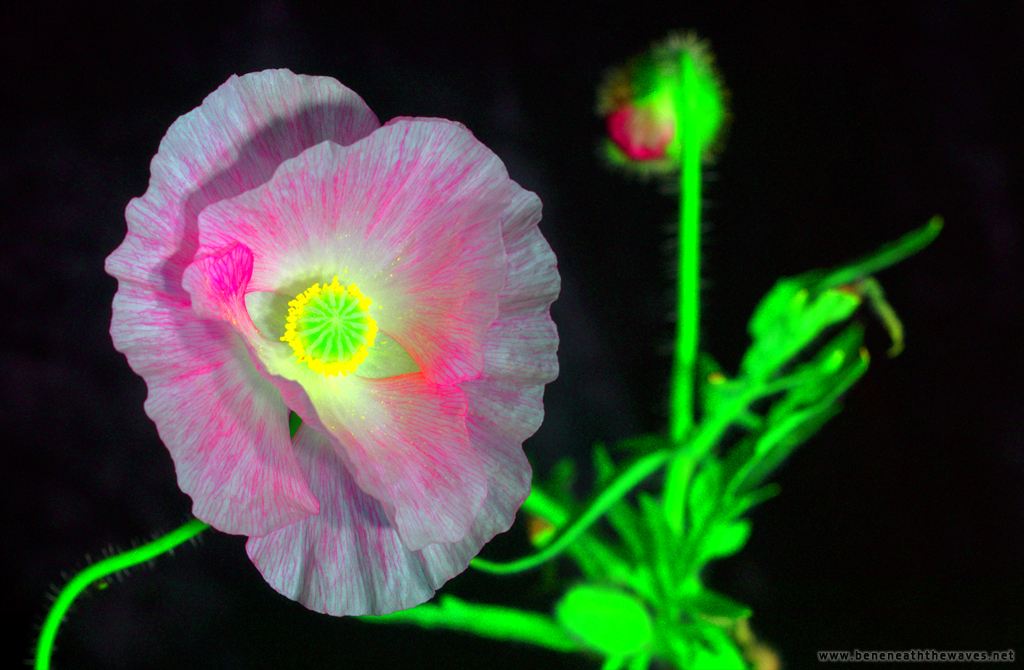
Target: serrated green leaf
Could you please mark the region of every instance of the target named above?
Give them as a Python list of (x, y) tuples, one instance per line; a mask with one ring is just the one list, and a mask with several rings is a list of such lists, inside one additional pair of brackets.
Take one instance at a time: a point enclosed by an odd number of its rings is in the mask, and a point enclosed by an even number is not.
[(800, 407), (816, 403), (829, 394), (850, 367), (859, 365), (860, 351), (863, 341), (863, 327), (857, 323), (852, 323), (821, 347), (811, 360), (797, 368), (790, 377), (793, 381), (784, 397), (774, 403), (767, 415), (767, 422), (769, 426), (781, 416), (788, 414)]
[(850, 290), (850, 286), (918, 252), (932, 242), (942, 229), (942, 218), (934, 217), (926, 225), (898, 239), (859, 259), (828, 271), (817, 270), (781, 280), (768, 292), (755, 309), (748, 327), (752, 343), (740, 366), (743, 371), (755, 379), (767, 378), (783, 366), (827, 328), (849, 317), (864, 299), (858, 290)]
[(811, 280), (793, 279), (780, 281), (762, 302), (750, 324), (750, 333), (753, 341), (741, 364), (741, 370), (754, 379), (764, 379), (783, 366), (831, 326), (850, 317), (862, 302), (861, 296), (852, 292), (830, 288), (818, 291), (815, 286), (818, 276)]

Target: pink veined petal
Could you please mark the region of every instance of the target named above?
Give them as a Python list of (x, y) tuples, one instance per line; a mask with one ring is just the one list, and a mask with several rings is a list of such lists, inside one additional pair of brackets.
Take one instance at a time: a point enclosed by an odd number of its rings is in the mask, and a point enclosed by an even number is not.
[[(357, 377), (323, 377), (306, 370), (303, 385), (316, 416), (312, 426), (336, 438), (338, 448), (362, 490), (379, 500), (409, 550), (440, 542), (453, 542), (464, 538), (473, 525), (488, 489), (484, 461), (470, 444), (465, 425), (466, 406), (463, 394), (457, 387), (434, 384), (419, 373), (379, 379), (364, 379)], [(245, 310), (244, 295), (253, 264), (253, 254), (240, 243), (214, 254), (199, 257), (185, 272), (184, 282), (199, 313), (233, 324), (259, 360), (274, 364), (266, 350), (285, 346), (267, 341), (258, 333)], [(299, 408), (300, 416), (309, 410), (304, 406)], [(292, 383), (271, 377), (282, 384)]]
[[(200, 316), (230, 324), (248, 348), (253, 369), (277, 388), (286, 406), (300, 415), (305, 422), (326, 433), (326, 428), (321, 424), (306, 392), (300, 382), (283, 378), (267, 368), (266, 361), (272, 363), (291, 357), (289, 347), (260, 333), (247, 310), (245, 298), (253, 267), (253, 254), (247, 247), (237, 243), (209, 254), (200, 254), (184, 272), (182, 284), (190, 295), (194, 311)], [(319, 380), (315, 373), (305, 370), (307, 379)]]
[(123, 244), (107, 259), (107, 272), (120, 279), (144, 282), (165, 293), (181, 296), (178, 280), (198, 247), (197, 215), (207, 205), (236, 195), (266, 182), (282, 162), (325, 140), (347, 145), (369, 134), (380, 125), (376, 118), (358, 95), (331, 78), (296, 75), (287, 70), (269, 70), (231, 78), (206, 98), (200, 106), (176, 120), (168, 130), (151, 165), (151, 181), (145, 196), (133, 200), (127, 208), (128, 234)]
[(470, 444), (465, 424), (466, 406), (464, 394), (458, 387), (434, 384), (420, 372), (382, 379), (363, 379), (355, 376), (334, 378), (321, 384), (306, 388), (320, 421), (340, 445), (339, 451), (360, 488), (381, 503), (407, 548), (416, 550), (433, 543), (449, 543), (463, 538), (471, 528), (487, 493), (487, 477), (482, 457)]
[[(431, 565), (459, 566), (456, 573), (464, 569), (466, 564), (461, 562), (466, 555), (475, 556), (483, 545), (499, 533), (507, 531), (513, 523), (517, 512), (530, 489), (532, 470), (521, 446), (521, 440), (511, 438), (500, 430), (495, 431), (493, 422), (481, 421), (480, 408), (472, 408), (466, 421), (470, 439), (481, 455), (488, 475), (487, 497), (469, 533), (460, 541), (449, 544), (432, 544), (421, 551)], [(539, 403), (540, 393), (531, 393)], [(539, 416), (544, 415), (541, 408)]]
[(374, 316), (380, 328), (404, 347), (431, 381), (450, 384), (479, 376), (483, 368), (482, 337), (497, 314), (497, 294), (504, 284), (505, 263), (500, 224), (507, 204), (521, 189), (510, 180), (501, 161), (460, 125), (441, 120), (402, 119), (390, 123), (348, 147), (324, 143), (283, 164), (268, 185), (212, 206), (202, 213), (199, 224), (203, 249), (217, 249), (238, 241), (252, 249), (255, 257), (252, 290), (298, 292), (316, 281), (329, 281), (336, 273), (343, 283), (356, 283), (374, 302)]
[(198, 320), (189, 311), (153, 305), (148, 291), (128, 283), (115, 296), (112, 332), (116, 340), (131, 346), (136, 340), (146, 343), (133, 353), (134, 368), (148, 381), (149, 395), (144, 406), (174, 459), (179, 487), (193, 499), (193, 514), (227, 533), (260, 534), (294, 522), (318, 511), (318, 506), (291, 451), (287, 426), (288, 411), (275, 387), (258, 375), (240, 338), (224, 323)]
[[(559, 288), (552, 255), (536, 226), (541, 211), (537, 198), (510, 181), (501, 162), (460, 125), (440, 120), (399, 119), (382, 128), (357, 96), (333, 80), (269, 71), (232, 79), (170, 128), (153, 163), (150, 189), (129, 205), (127, 239), (108, 259), (107, 268), (120, 282), (111, 328), (116, 345), (151, 388), (146, 407), (174, 458), (182, 489), (193, 497), (195, 514), (225, 531), (250, 534), (249, 554), (275, 589), (332, 614), (380, 613), (417, 604), (464, 567), (485, 541), (508, 528), (529, 487), (530, 469), (520, 445), (541, 423), (543, 384), (557, 375), (557, 336), (547, 311)], [(259, 332), (249, 316), (244, 296), (253, 290), (292, 295), (335, 274), (371, 296), (381, 335), (405, 347), (419, 370), (395, 377), (326, 379), (296, 368), (276, 334)], [(287, 408), (298, 411), (305, 421), (294, 448), (287, 436)]]
[(244, 301), (245, 291), (252, 273), (253, 253), (244, 245), (236, 244), (215, 253), (198, 257), (184, 272), (182, 284), (191, 297), (193, 310), (201, 317), (226, 321), (235, 325), (244, 333), (251, 331), (254, 327), (246, 309)]
[(345, 465), (335, 443), (315, 430), (302, 426), (295, 437), (295, 448), (312, 488), (321, 501), (321, 513), (261, 537), (251, 537), (246, 546), (248, 554), (265, 579), (275, 590), (313, 610), (334, 615), (382, 614), (411, 607), (426, 601), (445, 582), (465, 569), (482, 544), (493, 535), (470, 534), (458, 543), (430, 546), (420, 552), (407, 548), (379, 502), (362, 491)]
[(481, 512), (469, 534), (458, 543), (430, 545), (422, 551), (429, 565), (459, 566), (466, 554), (475, 555), (481, 546), (495, 535), (508, 529), (530, 488), (531, 470), (522, 448), (522, 442), (537, 430), (543, 418), (542, 396), (545, 384), (557, 377), (557, 333), (549, 314), (550, 305), (557, 297), (560, 285), (554, 254), (536, 226), (540, 218), (540, 202), (534, 194), (519, 189), (508, 205), (502, 226), (508, 265), (506, 280), (499, 297), (499, 314), (484, 338), (485, 376), (460, 384), (467, 397), (467, 428), (471, 442), (483, 459), (488, 476), (488, 494)]
[(525, 385), (542, 385), (554, 380), (558, 373), (557, 349), (558, 343), (557, 329), (550, 317), (550, 306), (561, 290), (555, 255), (537, 227), (541, 217), (541, 203), (535, 194), (519, 188), (508, 206), (503, 232), (507, 263), (506, 279), (499, 296), (497, 317), (490, 325), (484, 340), (486, 363), (486, 378), (513, 381)]
[(541, 203), (533, 193), (520, 189), (507, 208), (503, 228), (508, 267), (505, 284), (499, 296), (499, 313), (484, 337), (485, 373), (481, 378), (464, 382), (461, 386), (467, 397), (467, 428), (472, 443), (485, 460), (489, 484), (486, 513), (481, 515), (473, 532), (487, 538), (508, 528), (530, 489), (530, 468), (521, 444), (539, 428), (544, 414), (542, 401), (544, 385), (557, 377), (558, 369), (557, 353), (558, 335), (549, 313), (550, 305), (557, 297), (560, 285), (554, 254), (537, 227), (541, 214)]
[(107, 260), (107, 271), (119, 280), (111, 328), (115, 347), (125, 354), (131, 367), (147, 381), (150, 393), (145, 407), (175, 461), (181, 488), (194, 499), (194, 514), (226, 532), (261, 533), (316, 511), (317, 503), (305, 485), (291, 451), (286, 428), (287, 409), (274, 387), (259, 376), (241, 342), (226, 324), (199, 320), (180, 281), (198, 246), (197, 215), (207, 205), (265, 182), (282, 161), (325, 139), (348, 144), (371, 132), (380, 124), (356, 94), (330, 78), (297, 76), (283, 69), (231, 78), (196, 109), (177, 120), (168, 131), (152, 164), (150, 185), (145, 195), (132, 201), (127, 208), (128, 236)]

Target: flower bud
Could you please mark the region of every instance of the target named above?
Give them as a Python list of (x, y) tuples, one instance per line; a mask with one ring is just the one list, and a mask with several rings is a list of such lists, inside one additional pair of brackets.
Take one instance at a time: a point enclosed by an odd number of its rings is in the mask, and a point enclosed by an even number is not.
[(598, 92), (598, 113), (605, 118), (608, 136), (604, 149), (610, 162), (646, 173), (673, 173), (679, 166), (685, 136), (697, 142), (703, 156), (707, 157), (714, 149), (726, 117), (724, 102), (725, 92), (714, 69), (710, 49), (692, 34), (672, 35), (643, 54), (609, 73)]

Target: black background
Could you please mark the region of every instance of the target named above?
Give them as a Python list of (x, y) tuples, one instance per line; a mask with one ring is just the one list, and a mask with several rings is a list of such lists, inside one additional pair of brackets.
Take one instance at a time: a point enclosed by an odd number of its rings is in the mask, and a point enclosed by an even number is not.
[[(660, 429), (670, 340), (669, 232), (675, 204), (654, 186), (605, 170), (595, 152), (603, 127), (592, 111), (601, 74), (674, 28), (693, 28), (710, 40), (731, 95), (734, 123), (707, 185), (703, 343), (731, 370), (746, 346), (745, 321), (757, 299), (777, 277), (851, 258), (941, 213), (949, 225), (933, 248), (881, 277), (906, 326), (908, 350), (890, 362), (881, 328), (869, 331), (874, 363), (837, 418), (780, 472), (783, 494), (757, 511), (748, 549), (708, 575), (714, 586), (754, 606), (753, 625), (792, 668), (813, 667), (815, 649), (1006, 649), (1024, 653), (1024, 439), (1020, 321), (1023, 303), (1021, 113), (1009, 100), (1021, 87), (1024, 10), (1020, 4), (914, 2), (891, 7), (825, 3), (782, 9), (755, 4), (681, 4), (673, 11), (629, 1), (560, 14), (515, 4), (409, 5), (261, 2), (252, 3), (166, 2), (75, 10), (43, 3), (4, 12), (0, 36), (5, 113), (0, 178), (3, 450), (6, 605), (17, 635), (4, 649), (11, 668), (29, 656), (48, 588), (109, 546), (128, 547), (187, 519), (190, 502), (176, 487), (172, 464), (141, 408), (146, 389), (111, 345), (107, 331), (115, 281), (103, 273), (103, 259), (124, 238), (124, 205), (147, 188), (149, 162), (165, 129), (231, 75), (275, 66), (335, 77), (359, 93), (383, 120), (400, 114), (458, 119), (505, 160), (513, 177), (545, 202), (544, 230), (558, 256), (565, 289), (552, 311), (561, 333), (561, 377), (547, 389), (547, 421), (526, 448), (539, 473), (563, 455), (586, 461), (591, 442)], [(57, 668), (589, 668), (596, 661), (418, 629), (385, 628), (312, 614), (269, 589), (244, 555), (243, 539), (209, 532), (203, 541), (78, 604), (59, 637)], [(446, 591), (482, 601), (546, 609), (552, 600), (535, 574), (501, 580), (469, 571), (451, 581)], [(520, 525), (485, 549), (486, 555), (511, 557), (527, 550)]]

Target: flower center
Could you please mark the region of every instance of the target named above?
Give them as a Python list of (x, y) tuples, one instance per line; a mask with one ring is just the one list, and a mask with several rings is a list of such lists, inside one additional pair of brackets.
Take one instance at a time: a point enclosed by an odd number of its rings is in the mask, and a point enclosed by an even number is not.
[(290, 344), (298, 361), (306, 363), (312, 370), (326, 376), (352, 374), (366, 358), (378, 331), (376, 321), (369, 315), (370, 299), (362, 293), (355, 284), (341, 285), (336, 275), (330, 284), (315, 283), (290, 301), (284, 335), (279, 339)]

